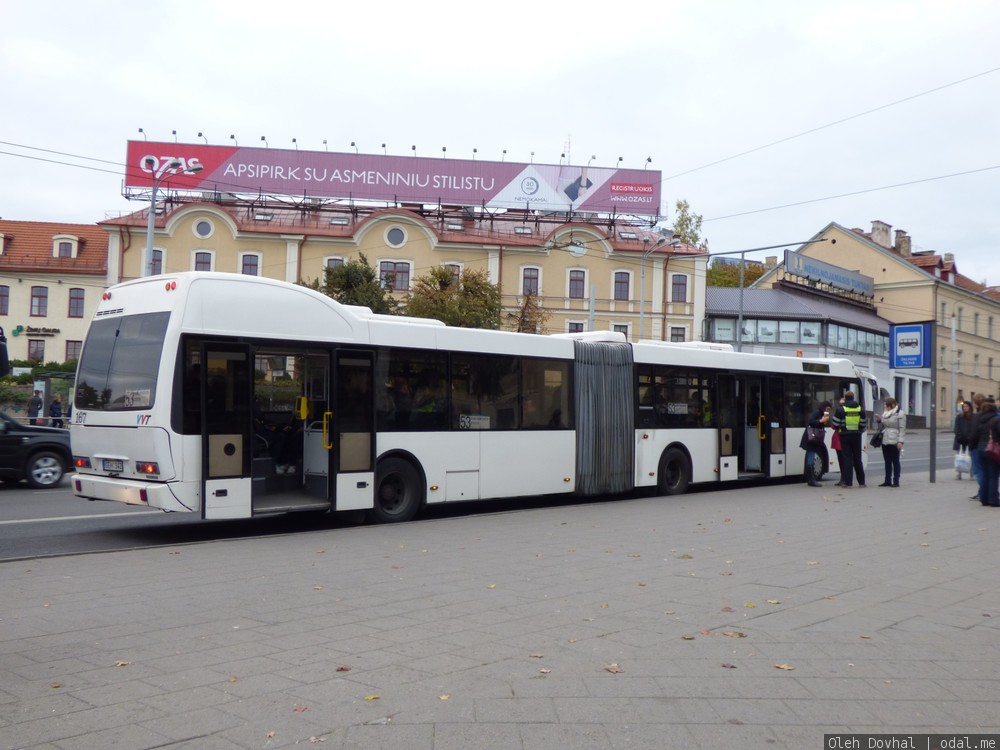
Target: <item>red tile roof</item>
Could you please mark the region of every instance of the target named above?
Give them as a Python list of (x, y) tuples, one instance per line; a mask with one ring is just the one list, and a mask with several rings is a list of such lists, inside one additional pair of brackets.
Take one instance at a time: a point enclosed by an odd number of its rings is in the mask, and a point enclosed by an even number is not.
[[(96, 225), (0, 220), (0, 231), (3, 235), (3, 247), (0, 256), (0, 273), (26, 272), (63, 274), (106, 275), (108, 251), (108, 234)], [(53, 256), (54, 238), (58, 235), (66, 235), (77, 238), (79, 244), (77, 258), (61, 258)]]

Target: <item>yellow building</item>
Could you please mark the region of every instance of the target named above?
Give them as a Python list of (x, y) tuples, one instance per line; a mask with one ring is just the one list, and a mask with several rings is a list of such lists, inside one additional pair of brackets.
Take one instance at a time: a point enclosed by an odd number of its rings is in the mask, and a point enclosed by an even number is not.
[(360, 258), (361, 253), (402, 299), (418, 278), (436, 266), (485, 271), (492, 283), (499, 285), (504, 313), (516, 313), (528, 294), (535, 294), (548, 317), (541, 333), (617, 329), (631, 339), (642, 337), (669, 340), (699, 340), (705, 309), (705, 256), (695, 248), (680, 246), (647, 227), (592, 215), (541, 215), (527, 211), (487, 214), (461, 207), (425, 207), (416, 203), (387, 208), (337, 207), (305, 201), (295, 206), (273, 200), (263, 203), (225, 198), (225, 194), (210, 202), (174, 196), (156, 217), (151, 260), (146, 257), (147, 210), (99, 224), (108, 234), (108, 284), (152, 274), (199, 270), (257, 275), (299, 283), (321, 279), (325, 267)]
[[(942, 429), (949, 429), (957, 400), (970, 399), (977, 393), (1000, 395), (1000, 293), (959, 273), (953, 254), (913, 250), (912, 238), (903, 230), (892, 231), (892, 227), (881, 221), (873, 221), (870, 233), (830, 223), (807, 244), (798, 253), (874, 278), (874, 305), (879, 316), (893, 324), (930, 322), (936, 332), (934, 354), (937, 394), (930, 393), (930, 370), (894, 369), (892, 384), (882, 384), (913, 414), (929, 414), (930, 404), (935, 404)], [(781, 266), (762, 280), (762, 285), (781, 279), (786, 270)]]

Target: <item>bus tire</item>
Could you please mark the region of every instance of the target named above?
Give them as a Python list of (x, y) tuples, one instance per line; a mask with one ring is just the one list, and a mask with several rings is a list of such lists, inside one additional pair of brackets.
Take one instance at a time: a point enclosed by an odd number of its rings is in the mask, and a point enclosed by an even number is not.
[(29, 456), (25, 471), (25, 478), (30, 486), (37, 489), (44, 489), (57, 486), (63, 478), (65, 470), (62, 458), (56, 453), (49, 451), (40, 451)]
[(374, 503), (370, 516), (373, 521), (379, 523), (394, 523), (412, 520), (422, 505), (422, 487), (419, 473), (412, 463), (400, 457), (389, 457), (379, 462), (377, 467)]
[(680, 495), (686, 492), (690, 483), (692, 472), (690, 462), (686, 454), (680, 448), (669, 448), (662, 456), (659, 467), (657, 487), (661, 495)]

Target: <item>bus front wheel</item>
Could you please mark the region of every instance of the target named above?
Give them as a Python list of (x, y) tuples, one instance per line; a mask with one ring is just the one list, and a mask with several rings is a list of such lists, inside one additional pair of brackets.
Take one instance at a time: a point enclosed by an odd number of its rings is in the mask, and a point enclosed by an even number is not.
[(379, 462), (376, 474), (376, 482), (374, 504), (370, 514), (373, 521), (380, 523), (391, 523), (408, 521), (414, 518), (421, 505), (422, 497), (420, 476), (413, 464), (403, 458), (391, 457)]
[(677, 448), (669, 448), (661, 459), (657, 486), (660, 493), (664, 495), (680, 495), (686, 492), (691, 480), (691, 467), (688, 458), (684, 452)]

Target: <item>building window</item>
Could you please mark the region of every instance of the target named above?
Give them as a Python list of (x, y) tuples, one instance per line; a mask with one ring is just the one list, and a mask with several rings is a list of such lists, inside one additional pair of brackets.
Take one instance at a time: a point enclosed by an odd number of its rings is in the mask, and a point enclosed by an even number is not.
[(409, 291), (410, 266), (409, 262), (390, 261), (382, 261), (380, 264), (380, 283), (383, 288), (390, 289), (394, 291)]
[(524, 268), (522, 271), (522, 296), (539, 296), (539, 290), (540, 286), (539, 281), (540, 272), (538, 268)]
[(4, 285), (0, 285), (0, 315), (9, 315), (9, 297), (10, 291), (9, 286)]
[(207, 239), (213, 234), (214, 228), (213, 223), (206, 219), (203, 219), (196, 222), (193, 227), (194, 234), (201, 239)]
[(153, 252), (151, 264), (151, 275), (158, 275), (163, 273), (163, 250), (154, 249)]
[(979, 334), (979, 320), (980, 316), (979, 312), (975, 312), (973, 320), (973, 334), (977, 337)]
[(686, 329), (683, 327), (673, 327), (673, 325), (670, 329), (670, 342), (684, 342), (686, 339)]
[(69, 340), (66, 342), (65, 357), (65, 361), (70, 361), (79, 360), (80, 354), (82, 350), (82, 341), (75, 341)]
[(628, 338), (628, 324), (615, 324), (611, 327), (613, 331), (621, 334)]
[(68, 317), (73, 318), (80, 318), (84, 317), (84, 289), (80, 288), (71, 288), (69, 291), (69, 298)]
[(77, 258), (79, 242), (79, 238), (69, 235), (56, 235), (53, 239), (53, 246), (52, 253), (54, 258)]
[(630, 273), (626, 272), (615, 272), (614, 281), (614, 299), (617, 301), (625, 301), (629, 300)]
[(946, 306), (946, 302), (941, 302), (941, 325), (947, 325)]
[(975, 352), (973, 360), (973, 366), (972, 375), (978, 377), (979, 363), (979, 354)]
[(325, 266), (330, 269), (343, 266), (345, 262), (344, 257), (330, 257), (325, 259)]
[(569, 273), (569, 297), (572, 299), (583, 299), (585, 295), (586, 277), (586, 272), (583, 270), (571, 270)]
[(47, 309), (48, 291), (47, 287), (39, 286), (35, 286), (31, 288), (31, 300), (30, 315), (33, 317), (43, 317), (47, 316)]
[(245, 254), (242, 256), (241, 273), (244, 275), (258, 276), (260, 268), (260, 259), (258, 254)]
[(671, 301), (683, 303), (687, 302), (687, 276), (682, 274), (674, 274), (671, 278)]
[(446, 268), (451, 271), (452, 277), (452, 285), (457, 288), (460, 284), (461, 280), (461, 264), (446, 264)]
[(580, 333), (584, 331), (584, 324), (581, 322), (568, 322), (568, 333)]
[(212, 271), (212, 253), (204, 251), (195, 252), (194, 259), (194, 271)]
[(988, 361), (988, 367), (987, 378), (991, 380), (993, 379), (993, 372), (994, 360), (991, 356)]
[(45, 340), (32, 340), (28, 339), (28, 359), (35, 362), (44, 362), (45, 352)]
[(386, 234), (386, 240), (389, 245), (393, 247), (400, 247), (406, 242), (406, 235), (404, 230), (398, 227), (392, 227)]

